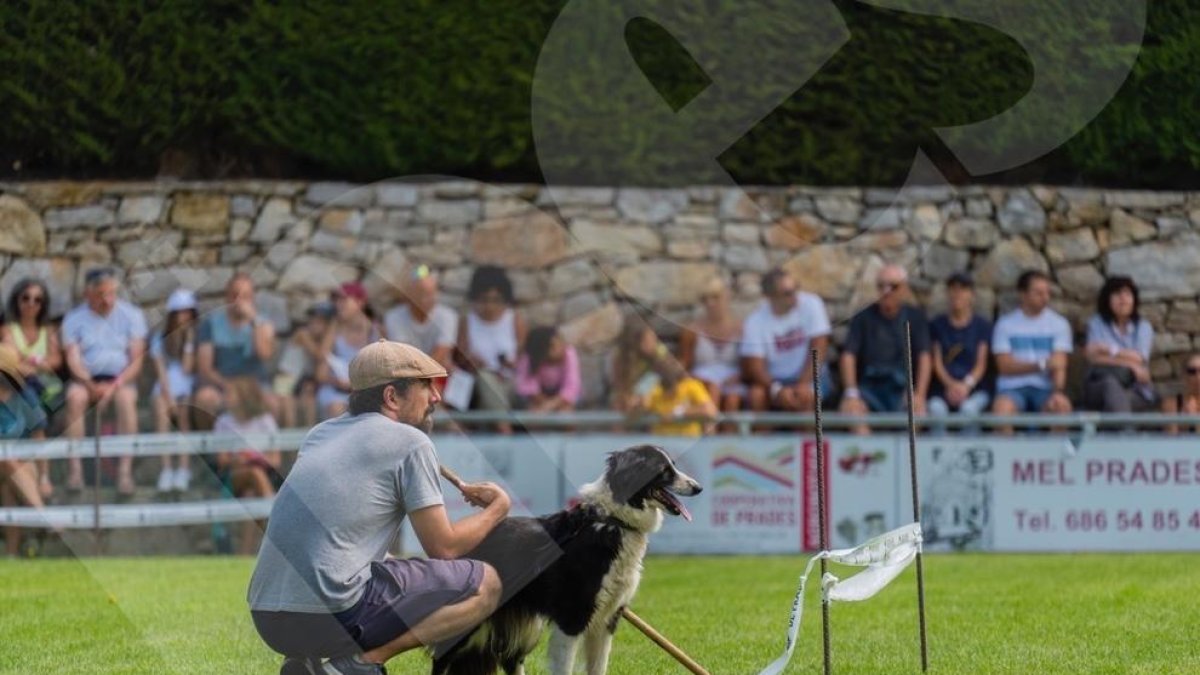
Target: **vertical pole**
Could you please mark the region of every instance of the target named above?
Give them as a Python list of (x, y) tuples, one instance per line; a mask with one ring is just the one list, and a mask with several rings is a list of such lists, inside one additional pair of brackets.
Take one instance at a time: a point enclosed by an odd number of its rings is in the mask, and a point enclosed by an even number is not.
[[(907, 400), (909, 451), (912, 501), (915, 522), (919, 524), (921, 517), (919, 502), (917, 472), (916, 439), (914, 407), (914, 378), (911, 327), (911, 322), (906, 321), (905, 328), (906, 343), (905, 347), (908, 390)], [(922, 671), (926, 672), (928, 668), (926, 628), (925, 602), (922, 552), (918, 549), (916, 557), (921, 662)]]
[(95, 412), (93, 484), (94, 491), (93, 516), (94, 554), (98, 556), (101, 550), (100, 506), (101, 502), (101, 434), (102, 412), (101, 405), (97, 404), (94, 408)]
[[(821, 551), (828, 550), (827, 533), (827, 520), (825, 498), (825, 458), (821, 417), (822, 412), (820, 378), (820, 367), (818, 349), (812, 349), (811, 354), (815, 426), (818, 511), (819, 547)], [(831, 675), (831, 646), (829, 600), (822, 594), (822, 627), (824, 675)], [(822, 580), (827, 571), (827, 560), (821, 557), (820, 568)]]

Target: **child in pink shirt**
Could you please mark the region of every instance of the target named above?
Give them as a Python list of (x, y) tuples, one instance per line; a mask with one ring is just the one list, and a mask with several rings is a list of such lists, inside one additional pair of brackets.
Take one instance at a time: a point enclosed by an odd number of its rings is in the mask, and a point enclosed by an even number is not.
[(516, 363), (515, 390), (523, 409), (538, 412), (569, 411), (574, 409), (581, 391), (581, 384), (578, 359), (574, 348), (566, 343), (553, 327), (539, 327), (530, 331), (527, 337), (524, 350)]

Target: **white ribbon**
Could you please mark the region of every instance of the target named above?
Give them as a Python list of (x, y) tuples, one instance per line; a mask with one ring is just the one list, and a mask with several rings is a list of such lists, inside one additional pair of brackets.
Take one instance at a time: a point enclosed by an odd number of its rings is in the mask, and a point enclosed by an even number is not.
[(793, 653), (802, 617), (804, 594), (808, 577), (817, 561), (824, 559), (843, 564), (868, 568), (843, 581), (828, 572), (822, 578), (823, 601), (860, 601), (870, 598), (887, 585), (909, 565), (921, 549), (922, 531), (919, 523), (911, 523), (873, 538), (854, 548), (822, 551), (810, 558), (806, 565), (793, 600), (784, 653), (760, 672), (759, 675), (777, 675), (785, 669)]

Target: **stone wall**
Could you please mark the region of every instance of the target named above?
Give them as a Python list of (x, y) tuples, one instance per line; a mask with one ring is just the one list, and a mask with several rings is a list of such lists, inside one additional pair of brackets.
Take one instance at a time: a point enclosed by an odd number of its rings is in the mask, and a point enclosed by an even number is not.
[(447, 180), (433, 183), (385, 183), (363, 186), (332, 183), (258, 182), (0, 183), (0, 290), (6, 295), (18, 278), (32, 274), (50, 281), (55, 314), (76, 303), (84, 270), (105, 263), (125, 268), (127, 293), (158, 322), (165, 297), (180, 283), (199, 291), (206, 309), (217, 304), (224, 282), (238, 269), (251, 273), (259, 285), (261, 306), (286, 331), (311, 302), (342, 281), (363, 278), (376, 305), (385, 309), (404, 261), (424, 262), (441, 271), (446, 302), (459, 304), (474, 265), (493, 262), (510, 268), (519, 302), (533, 323), (557, 323), (581, 349), (591, 395), (599, 394), (602, 358), (620, 329), (623, 300), (632, 299), (649, 309), (655, 326), (670, 340), (691, 316), (700, 287), (713, 274), (723, 274), (733, 285), (740, 311), (757, 302), (759, 276), (773, 265), (787, 265), (805, 288), (823, 295), (837, 323), (873, 298), (873, 274), (886, 260), (907, 266), (918, 298), (936, 310), (942, 303), (940, 280), (956, 269), (972, 269), (979, 283), (979, 310), (989, 315), (1014, 305), (1013, 283), (1023, 268), (1048, 270), (1057, 283), (1055, 305), (1081, 330), (1105, 274), (1131, 274), (1142, 288), (1143, 312), (1157, 328), (1153, 372), (1161, 382), (1177, 382), (1185, 355), (1200, 346), (1200, 193), (1137, 192), (1045, 187), (923, 187), (894, 190), (847, 188), (696, 188), (681, 190), (589, 188), (553, 189)]

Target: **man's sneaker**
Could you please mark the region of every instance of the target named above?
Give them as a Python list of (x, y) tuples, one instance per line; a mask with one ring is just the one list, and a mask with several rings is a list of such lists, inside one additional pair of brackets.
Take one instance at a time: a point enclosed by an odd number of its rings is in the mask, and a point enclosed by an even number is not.
[(386, 675), (387, 671), (382, 665), (363, 662), (355, 656), (343, 656), (332, 659), (324, 664), (324, 672), (328, 675)]
[(184, 492), (188, 489), (192, 475), (189, 467), (180, 467), (173, 472), (173, 477), (171, 489), (177, 492)]
[(175, 472), (172, 469), (164, 467), (160, 472), (157, 480), (156, 489), (158, 493), (165, 493), (169, 492), (173, 489)]
[(311, 658), (301, 657), (286, 657), (281, 667), (280, 675), (319, 675), (325, 672), (320, 660)]

